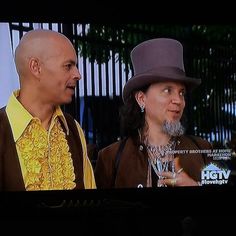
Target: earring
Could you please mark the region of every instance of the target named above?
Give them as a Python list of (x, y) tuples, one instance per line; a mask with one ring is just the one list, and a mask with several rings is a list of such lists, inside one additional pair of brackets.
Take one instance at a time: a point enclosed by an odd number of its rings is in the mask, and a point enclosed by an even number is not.
[(145, 106), (143, 105), (140, 106), (141, 110), (141, 113), (144, 113), (144, 110)]

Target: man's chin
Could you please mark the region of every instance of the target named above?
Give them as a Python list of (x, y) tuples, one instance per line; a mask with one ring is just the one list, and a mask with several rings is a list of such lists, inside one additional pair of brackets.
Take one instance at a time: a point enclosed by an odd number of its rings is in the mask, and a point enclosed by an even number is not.
[(165, 122), (164, 120), (163, 127), (163, 132), (171, 136), (178, 136), (183, 135), (185, 130), (184, 129), (184, 128), (179, 120), (166, 120)]
[(178, 118), (173, 118), (165, 121), (169, 122), (167, 123), (171, 123), (175, 124), (180, 122), (180, 119)]
[(64, 99), (61, 103), (61, 105), (64, 104), (68, 104), (72, 102), (72, 98), (66, 98), (68, 99)]

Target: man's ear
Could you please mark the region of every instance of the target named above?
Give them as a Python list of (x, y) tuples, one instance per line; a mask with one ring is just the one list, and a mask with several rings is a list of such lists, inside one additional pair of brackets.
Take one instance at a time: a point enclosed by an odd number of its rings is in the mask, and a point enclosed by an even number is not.
[(39, 76), (41, 72), (41, 67), (39, 59), (37, 58), (32, 57), (31, 59), (30, 57), (29, 64), (29, 68), (32, 74), (36, 76), (34, 77), (39, 77)]
[(145, 96), (144, 92), (140, 91), (137, 91), (135, 94), (135, 98), (137, 102), (140, 107), (145, 107)]

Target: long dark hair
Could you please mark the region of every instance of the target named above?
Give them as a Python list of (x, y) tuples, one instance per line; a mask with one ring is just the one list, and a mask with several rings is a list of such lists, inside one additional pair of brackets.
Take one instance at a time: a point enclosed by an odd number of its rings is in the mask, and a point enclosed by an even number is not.
[(140, 106), (138, 104), (135, 98), (135, 94), (137, 91), (141, 91), (145, 93), (148, 89), (150, 85), (148, 85), (144, 87), (132, 92), (127, 99), (125, 103), (120, 109), (120, 119), (121, 133), (122, 137), (127, 136), (134, 136), (138, 135), (138, 130), (140, 129), (142, 130), (145, 124), (145, 111), (141, 112)]

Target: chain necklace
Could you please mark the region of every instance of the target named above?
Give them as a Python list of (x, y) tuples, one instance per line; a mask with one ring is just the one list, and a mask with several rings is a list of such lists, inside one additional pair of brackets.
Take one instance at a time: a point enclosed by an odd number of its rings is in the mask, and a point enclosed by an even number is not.
[(168, 143), (165, 145), (155, 146), (157, 145), (152, 145), (148, 143), (146, 145), (148, 152), (151, 154), (150, 157), (155, 164), (157, 159), (163, 159), (168, 156), (170, 156), (169, 154), (171, 150), (174, 150), (175, 146), (175, 141), (171, 139), (170, 139)]
[[(158, 146), (152, 145), (148, 143), (146, 145), (149, 158), (148, 161), (149, 161), (149, 165), (151, 165), (155, 173), (158, 177), (159, 179), (163, 179), (165, 177), (160, 176), (158, 173), (159, 171), (159, 173), (167, 171), (171, 171), (173, 173), (175, 172), (174, 161), (174, 155), (169, 153), (171, 153), (172, 152), (170, 151), (175, 149), (175, 144), (176, 144), (174, 140), (170, 139), (168, 143), (166, 145), (162, 145)], [(167, 186), (157, 183), (157, 186), (160, 187)]]

